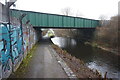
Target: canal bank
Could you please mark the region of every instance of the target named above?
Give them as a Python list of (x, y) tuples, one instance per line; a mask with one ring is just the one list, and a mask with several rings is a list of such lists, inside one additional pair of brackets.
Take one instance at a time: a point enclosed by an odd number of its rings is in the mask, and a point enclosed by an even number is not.
[(115, 48), (117, 49), (110, 48), (97, 44), (97, 42), (85, 42), (86, 45), (92, 45), (90, 46), (94, 47), (107, 51), (112, 53), (118, 56), (120, 56), (119, 52), (118, 51), (118, 47)]
[(96, 48), (93, 47), (89, 45), (86, 45), (81, 42), (80, 42), (74, 38), (57, 37), (56, 37), (52, 39), (52, 42), (57, 45), (64, 50), (65, 50), (73, 56), (75, 56), (75, 57), (80, 59), (84, 61), (88, 68), (89, 67), (91, 70), (92, 68), (94, 72), (95, 71), (97, 70), (100, 74), (101, 72), (102, 77), (104, 77), (104, 76), (107, 71), (107, 77), (110, 78), (119, 78), (120, 72), (120, 66), (118, 60), (119, 62), (118, 58), (119, 60), (118, 56), (115, 55), (109, 52)]
[(99, 72), (97, 70), (94, 72), (86, 66), (84, 62), (82, 60), (78, 59), (74, 56), (71, 56), (67, 51), (63, 50), (56, 45), (51, 45), (52, 47), (58, 54), (67, 64), (70, 68), (75, 74), (77, 77), (77, 78), (84, 79), (96, 79), (94, 78), (99, 79), (103, 78), (101, 76), (101, 74), (99, 74)]

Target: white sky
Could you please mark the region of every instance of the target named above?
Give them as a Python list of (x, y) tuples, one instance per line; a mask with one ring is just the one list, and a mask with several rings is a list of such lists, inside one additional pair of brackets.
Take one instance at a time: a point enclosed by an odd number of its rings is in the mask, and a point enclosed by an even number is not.
[[(72, 15), (75, 16), (77, 15), (75, 14), (80, 14), (80, 16), (93, 19), (97, 19), (101, 16), (99, 15), (104, 15), (109, 19), (110, 17), (118, 14), (118, 3), (120, 0), (17, 0), (16, 5), (16, 9), (26, 10), (40, 12), (49, 13), (58, 14), (62, 14), (61, 10), (67, 7), (70, 7), (72, 10)], [(6, 1), (4, 0), (0, 0), (1, 1)]]

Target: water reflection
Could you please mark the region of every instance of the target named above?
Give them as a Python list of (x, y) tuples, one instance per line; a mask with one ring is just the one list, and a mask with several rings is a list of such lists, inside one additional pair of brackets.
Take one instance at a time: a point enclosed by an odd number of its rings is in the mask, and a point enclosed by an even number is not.
[[(69, 39), (61, 38), (61, 39), (58, 37), (54, 37), (56, 38), (51, 38), (51, 40), (52, 40), (54, 44), (59, 45), (59, 47), (64, 48), (65, 47), (72, 46), (72, 47), (76, 46), (76, 41), (73, 39)], [(68, 46), (68, 44), (69, 44), (69, 45)]]
[(120, 64), (118, 62), (118, 57), (115, 55), (114, 55), (111, 53), (104, 51), (103, 50), (94, 48), (88, 45), (84, 45), (83, 43), (79, 42), (75, 39), (68, 38), (58, 37), (54, 37), (56, 38), (52, 38), (52, 42), (57, 45), (63, 49), (67, 50), (71, 55), (76, 56), (76, 57), (81, 59), (85, 62), (88, 67), (92, 69), (96, 69), (101, 72), (103, 77), (106, 71), (107, 73), (107, 77), (112, 78), (118, 78), (120, 75)]

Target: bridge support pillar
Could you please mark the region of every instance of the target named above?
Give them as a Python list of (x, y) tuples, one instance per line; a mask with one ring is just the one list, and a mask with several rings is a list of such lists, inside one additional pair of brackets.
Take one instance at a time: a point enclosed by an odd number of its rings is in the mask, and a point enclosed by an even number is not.
[(37, 41), (40, 41), (42, 38), (42, 32), (41, 28), (34, 28), (36, 33)]

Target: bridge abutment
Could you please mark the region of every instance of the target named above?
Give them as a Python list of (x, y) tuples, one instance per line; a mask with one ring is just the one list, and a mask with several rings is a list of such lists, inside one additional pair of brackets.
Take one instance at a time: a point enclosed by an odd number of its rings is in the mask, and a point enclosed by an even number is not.
[(88, 41), (92, 41), (94, 37), (94, 35), (96, 28), (80, 28), (82, 29), (78, 29), (77, 32), (77, 37), (76, 35), (77, 40), (84, 42)]
[(38, 42), (42, 39), (42, 32), (41, 28), (38, 28), (34, 27), (35, 32), (36, 34), (36, 38)]

